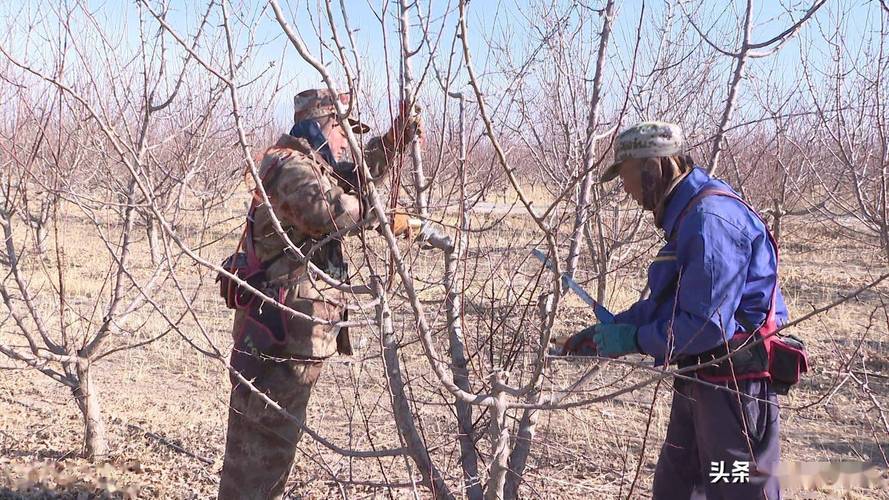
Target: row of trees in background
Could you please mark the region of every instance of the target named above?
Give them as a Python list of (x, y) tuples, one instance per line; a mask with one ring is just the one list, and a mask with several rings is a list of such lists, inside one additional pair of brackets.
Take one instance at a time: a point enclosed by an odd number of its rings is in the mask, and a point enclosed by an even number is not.
[[(8, 314), (0, 327), (18, 341), (0, 345), (0, 351), (18, 365), (34, 368), (69, 388), (84, 416), (84, 454), (99, 460), (108, 454), (98, 387), (90, 366), (121, 350), (139, 348), (171, 333), (212, 359), (227, 365), (227, 351), (195, 303), (237, 234), (244, 172), (256, 179), (255, 156), (279, 134), (275, 107), (296, 92), (278, 68), (257, 65), (258, 33), (274, 27), (288, 57), (307, 63), (317, 82), (361, 96), (359, 110), (386, 122), (402, 99), (423, 104), (426, 142), (414, 144), (392, 177), (390, 193), (370, 193), (375, 216), (382, 220), (399, 191), (416, 214), (442, 223), (454, 238), (455, 248), (419, 256), (400, 247), (386, 229), (384, 253), (365, 247), (351, 255), (364, 280), (357, 302), (376, 304), (356, 315), (380, 341), (379, 360), (391, 395), (387, 412), (395, 417), (402, 449), (378, 450), (368, 429), (363, 442), (369, 450), (349, 449), (312, 431), (311, 435), (330, 450), (355, 458), (408, 454), (422, 483), (439, 497), (516, 498), (531, 454), (540, 412), (590, 404), (613, 397), (611, 392), (582, 400), (576, 391), (599, 371), (595, 366), (566, 386), (547, 385), (547, 351), (565, 301), (557, 272), (573, 274), (604, 302), (630, 270), (638, 270), (655, 243), (651, 222), (630, 206), (618, 187), (596, 182), (610, 160), (613, 137), (621, 128), (645, 118), (680, 122), (698, 163), (727, 179), (768, 216), (779, 240), (788, 218), (806, 216), (873, 245), (885, 257), (874, 264), (874, 271), (889, 264), (889, 139), (886, 107), (889, 11), (882, 3), (785, 5), (761, 38), (755, 2), (726, 8), (680, 2), (644, 2), (635, 13), (613, 1), (537, 0), (508, 14), (525, 29), (503, 34), (480, 20), (482, 5), (455, 0), (437, 14), (429, 2), (379, 2), (379, 30), (353, 26), (343, 3), (324, 0), (312, 23), (323, 36), (316, 51), (315, 32), (293, 26), (300, 7), (210, 0), (186, 27), (172, 22), (168, 2), (136, 1), (134, 36), (114, 38), (113, 30), (80, 2), (71, 2), (30, 24), (45, 30), (0, 40), (0, 189), (0, 224), (4, 232), (0, 292)], [(455, 407), (448, 427), (455, 436), (430, 452), (431, 432), (417, 418), (421, 391)], [(498, 228), (505, 216), (487, 213), (482, 202), (506, 192), (529, 225), (505, 241)], [(362, 65), (362, 44), (381, 33), (399, 37), (388, 45), (392, 77)], [(404, 348), (418, 340), (433, 381), (405, 375)], [(72, 255), (64, 242), (73, 221), (89, 230), (90, 255)], [(558, 271), (544, 274), (527, 259), (530, 248), (545, 248)], [(452, 455), (459, 456), (460, 478), (440, 465)], [(76, 289), (86, 274), (101, 284), (94, 290)], [(636, 386), (641, 387), (670, 376), (658, 371)]]

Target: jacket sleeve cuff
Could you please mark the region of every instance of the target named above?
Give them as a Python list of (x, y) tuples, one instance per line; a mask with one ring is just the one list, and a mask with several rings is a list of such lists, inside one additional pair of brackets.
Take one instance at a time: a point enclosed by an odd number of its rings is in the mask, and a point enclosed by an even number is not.
[(628, 310), (615, 314), (614, 319), (614, 323), (617, 324), (623, 323), (628, 324), (635, 324), (635, 317), (631, 314), (632, 310)]
[(641, 352), (652, 356), (656, 359), (656, 364), (661, 364), (665, 355), (666, 347), (664, 339), (660, 333), (659, 322), (653, 322), (642, 326), (638, 330), (636, 340)]

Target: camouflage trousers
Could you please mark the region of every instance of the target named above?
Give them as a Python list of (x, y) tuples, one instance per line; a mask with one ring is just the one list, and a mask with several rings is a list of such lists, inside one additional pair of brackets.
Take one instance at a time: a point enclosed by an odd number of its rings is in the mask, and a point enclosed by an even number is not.
[[(236, 384), (231, 393), (226, 446), (218, 496), (219, 500), (278, 499), (283, 497), (285, 485), (294, 459), (297, 445), (303, 433), (296, 423), (264, 402), (259, 396), (246, 387)], [(289, 413), (304, 423), (311, 391), (321, 372), (322, 362), (284, 361), (264, 361), (268, 364), (263, 374), (254, 384)]]

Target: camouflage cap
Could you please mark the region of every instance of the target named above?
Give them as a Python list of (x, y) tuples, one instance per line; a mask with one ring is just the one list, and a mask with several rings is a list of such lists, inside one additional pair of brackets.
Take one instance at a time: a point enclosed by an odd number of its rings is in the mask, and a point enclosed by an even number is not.
[[(348, 106), (350, 102), (351, 97), (349, 93), (341, 93), (337, 96), (328, 89), (310, 89), (301, 92), (294, 97), (294, 122), (315, 118), (325, 117), (336, 113), (335, 100), (338, 99), (343, 104)], [(351, 125), (354, 132), (360, 133), (364, 133), (370, 130), (370, 127), (362, 123), (358, 120), (350, 116), (348, 120)]]
[(622, 162), (628, 159), (638, 159), (662, 157), (675, 155), (681, 152), (684, 146), (684, 137), (681, 128), (677, 125), (672, 123), (653, 121), (646, 121), (630, 127), (619, 134), (616, 140), (614, 156), (614, 162), (604, 173), (601, 178), (601, 182), (607, 182), (617, 177)]

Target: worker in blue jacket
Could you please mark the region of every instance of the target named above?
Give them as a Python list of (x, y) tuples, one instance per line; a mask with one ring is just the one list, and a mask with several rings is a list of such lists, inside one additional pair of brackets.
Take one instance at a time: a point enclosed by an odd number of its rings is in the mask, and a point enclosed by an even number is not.
[[(727, 184), (708, 175), (683, 154), (683, 133), (678, 125), (660, 122), (643, 122), (624, 131), (616, 139), (614, 164), (601, 176), (604, 183), (620, 176), (624, 189), (644, 210), (653, 211), (656, 225), (662, 230), (667, 241), (648, 269), (649, 296), (614, 317), (614, 323), (593, 325), (572, 336), (565, 345), (566, 354), (618, 357), (632, 352), (652, 355), (658, 365), (690, 366), (727, 354), (732, 337), (740, 338), (761, 328), (769, 317), (771, 325), (787, 321), (787, 311), (777, 283), (777, 252), (762, 221)], [(780, 499), (779, 481), (772, 473), (779, 462), (779, 414), (776, 394), (766, 378), (737, 363), (732, 366), (732, 380), (704, 383), (696, 372), (689, 378), (675, 378), (670, 420), (654, 477), (653, 499)]]

